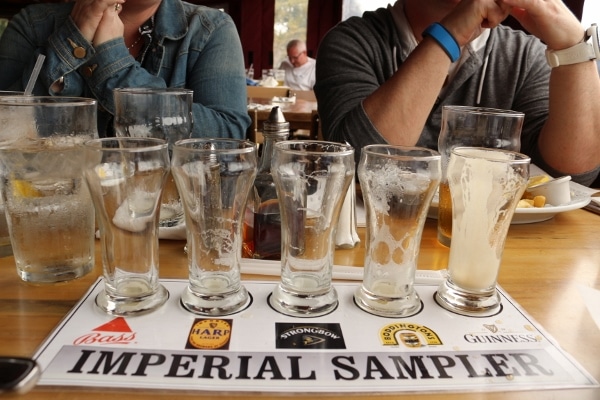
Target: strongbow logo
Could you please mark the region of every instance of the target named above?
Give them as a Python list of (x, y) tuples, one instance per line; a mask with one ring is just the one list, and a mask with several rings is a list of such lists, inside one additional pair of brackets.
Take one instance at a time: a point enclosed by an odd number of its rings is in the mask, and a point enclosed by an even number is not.
[(342, 333), (340, 325), (336, 323), (328, 324), (322, 324), (318, 323), (305, 325), (306, 324), (280, 323), (276, 323), (276, 348), (295, 349), (346, 349), (345, 342)]
[(136, 334), (131, 329), (123, 317), (119, 317), (112, 320), (107, 323), (92, 329), (92, 333), (81, 336), (74, 340), (73, 345), (104, 345), (127, 344), (133, 343), (136, 338)]
[(383, 345), (397, 345), (401, 342), (406, 346), (412, 348), (416, 348), (427, 345), (441, 345), (442, 342), (438, 335), (432, 330), (425, 326), (411, 323), (395, 323), (384, 326), (380, 331), (380, 339)]
[(232, 320), (228, 319), (196, 319), (190, 331), (187, 344), (186, 345), (186, 349), (208, 349), (212, 350), (219, 349), (228, 349), (231, 336), (232, 326)]

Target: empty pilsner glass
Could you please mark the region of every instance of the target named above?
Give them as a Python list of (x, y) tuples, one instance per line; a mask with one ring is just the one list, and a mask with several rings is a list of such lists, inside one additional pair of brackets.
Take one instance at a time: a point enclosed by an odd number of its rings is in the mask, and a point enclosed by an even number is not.
[(248, 196), (253, 185), (257, 166), (256, 146), (252, 142), (230, 139), (188, 139), (177, 142), (174, 146), (172, 164), (172, 171), (183, 202), (188, 241), (187, 247), (189, 274), (189, 284), (182, 294), (181, 301), (186, 309), (196, 314), (216, 316), (231, 314), (241, 310), (249, 304), (249, 294), (241, 283), (240, 266), (242, 243), (242, 224)]
[(168, 297), (168, 291), (159, 283), (159, 254), (158, 223), (161, 195), (169, 169), (169, 160), (166, 141), (160, 139), (146, 138), (107, 138), (85, 142), (87, 164), (84, 170), (84, 175), (93, 200), (100, 230), (103, 266), (104, 288), (96, 297), (96, 305), (107, 313), (117, 315), (137, 315), (150, 312), (164, 304)]
[(422, 233), (430, 204), (441, 178), (440, 155), (435, 151), (423, 148), (385, 145), (369, 145), (362, 150), (358, 171), (366, 212), (366, 247), (363, 282), (355, 295), (355, 302), (361, 309), (376, 315), (391, 317), (404, 317), (412, 315), (421, 310), (421, 301), (414, 287), (414, 280)]
[(312, 317), (326, 314), (334, 310), (338, 303), (337, 293), (331, 283), (335, 243), (334, 236), (342, 204), (351, 181), (355, 176), (354, 149), (348, 145), (330, 142), (300, 140), (276, 142), (272, 163), (272, 173), (277, 191), (282, 219), (281, 230), (282, 241), (281, 280), (269, 298), (270, 305), (276, 310), (284, 314), (300, 317)]

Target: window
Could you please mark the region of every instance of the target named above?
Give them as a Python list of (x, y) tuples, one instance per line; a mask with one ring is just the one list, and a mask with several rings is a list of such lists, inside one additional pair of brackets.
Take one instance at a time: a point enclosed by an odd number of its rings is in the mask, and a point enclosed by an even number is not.
[(342, 8), (342, 21), (352, 16), (360, 16), (366, 11), (375, 10), (379, 8), (386, 7), (389, 3), (393, 4), (395, 2), (392, 0), (344, 0)]
[(583, 26), (587, 29), (592, 23), (596, 23), (600, 26), (600, 1), (596, 0), (586, 0), (584, 3), (582, 21)]
[(287, 57), (286, 46), (289, 41), (295, 39), (306, 41), (307, 29), (307, 22), (308, 0), (275, 0), (275, 7), (274, 39), (273, 48), (273, 67), (277, 68), (283, 60)]

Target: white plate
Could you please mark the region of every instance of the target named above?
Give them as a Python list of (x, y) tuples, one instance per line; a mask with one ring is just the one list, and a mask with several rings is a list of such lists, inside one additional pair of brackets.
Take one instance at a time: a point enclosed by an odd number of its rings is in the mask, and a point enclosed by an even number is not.
[[(522, 224), (540, 222), (548, 220), (554, 217), (556, 214), (581, 208), (586, 206), (591, 200), (590, 195), (579, 190), (572, 183), (571, 188), (571, 200), (569, 203), (558, 206), (554, 206), (548, 205), (542, 208), (517, 208), (513, 216), (511, 224)], [(437, 219), (438, 211), (438, 195), (437, 192), (432, 201), (428, 214), (428, 218)]]

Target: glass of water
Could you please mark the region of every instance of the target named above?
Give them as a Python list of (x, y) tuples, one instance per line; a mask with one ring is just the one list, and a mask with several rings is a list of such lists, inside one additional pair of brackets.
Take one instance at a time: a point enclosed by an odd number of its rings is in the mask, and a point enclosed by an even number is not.
[(106, 313), (117, 315), (138, 315), (150, 312), (163, 304), (168, 299), (168, 292), (159, 282), (159, 257), (158, 220), (161, 194), (169, 169), (169, 160), (166, 141), (160, 139), (146, 138), (106, 138), (86, 142), (85, 148), (86, 160), (84, 175), (95, 206), (100, 231), (105, 289), (96, 296), (96, 305)]

